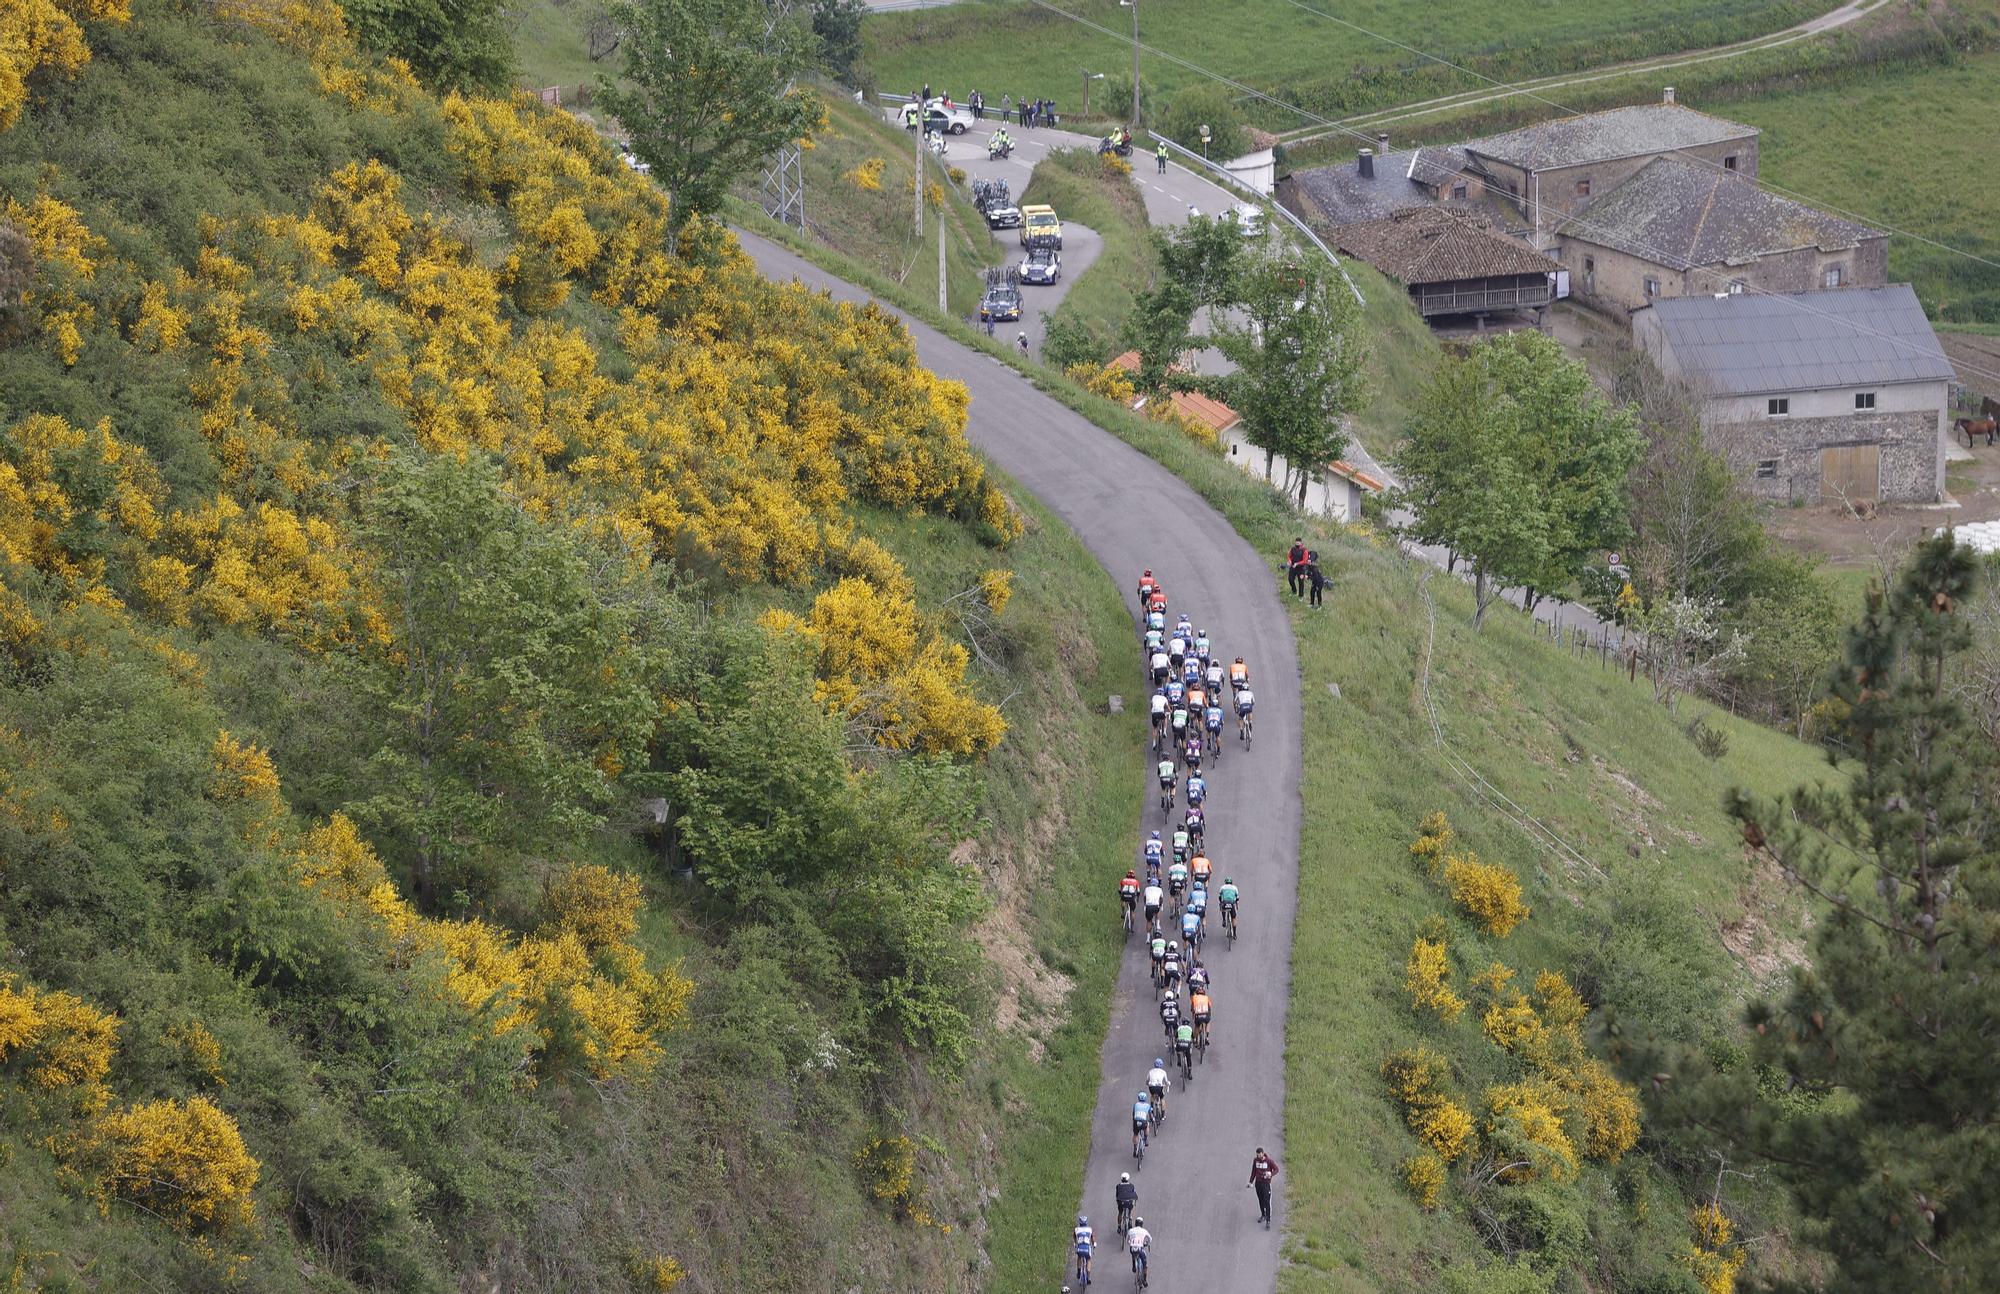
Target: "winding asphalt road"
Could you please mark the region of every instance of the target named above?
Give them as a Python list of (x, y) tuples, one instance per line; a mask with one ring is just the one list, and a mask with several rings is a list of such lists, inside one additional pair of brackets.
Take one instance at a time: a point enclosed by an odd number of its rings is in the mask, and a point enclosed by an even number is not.
[[(1283, 1160), (1284, 1052), (1301, 815), (1301, 707), (1295, 642), (1274, 581), (1276, 555), (1259, 555), (1177, 476), (1035, 389), (1006, 366), (904, 316), (924, 365), (965, 383), (972, 393), (970, 437), (977, 446), (1067, 523), (1128, 594), (1146, 566), (1166, 583), (1173, 610), (1187, 609), (1229, 658), (1241, 654), (1251, 665), (1259, 696), (1257, 739), (1250, 752), (1231, 744), (1209, 782), (1210, 854), (1243, 890), (1242, 938), (1232, 950), (1216, 940), (1205, 956), (1213, 974), (1214, 1042), (1190, 1090), (1172, 1092), (1170, 1121), (1136, 1173), (1141, 1213), (1156, 1236), (1152, 1288), (1162, 1294), (1262, 1294), (1275, 1288), (1284, 1215), (1282, 1175), (1274, 1205), (1278, 1225), (1268, 1232), (1257, 1225), (1254, 1196), (1246, 1187), (1250, 1157), (1260, 1144)], [(1145, 955), (1137, 936), (1127, 946), (1106, 1040), (1082, 1203), (1105, 1241), (1096, 1272), (1116, 1289), (1130, 1279), (1114, 1238), (1116, 1177), (1131, 1168), (1129, 1108), (1163, 1042)], [(770, 242), (739, 232), (742, 245), (769, 277), (798, 280), (858, 304), (869, 296)], [(1162, 821), (1154, 791), (1127, 855), (1102, 860), (1105, 922), (1116, 920), (1115, 882), (1139, 858), (1142, 833)], [(1051, 1291), (1067, 1256), (1066, 1232), (1048, 1236)], [(1144, 697), (1135, 617), (1128, 705)], [(1131, 775), (1152, 784), (1148, 751), (1133, 749)]]

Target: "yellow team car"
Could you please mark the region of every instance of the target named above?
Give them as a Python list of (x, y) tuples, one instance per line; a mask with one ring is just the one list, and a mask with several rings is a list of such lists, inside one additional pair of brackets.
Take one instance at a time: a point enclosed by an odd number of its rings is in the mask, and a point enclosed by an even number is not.
[(1062, 247), (1062, 225), (1053, 208), (1043, 203), (1022, 207), (1021, 245), (1027, 249), (1047, 248), (1060, 251)]

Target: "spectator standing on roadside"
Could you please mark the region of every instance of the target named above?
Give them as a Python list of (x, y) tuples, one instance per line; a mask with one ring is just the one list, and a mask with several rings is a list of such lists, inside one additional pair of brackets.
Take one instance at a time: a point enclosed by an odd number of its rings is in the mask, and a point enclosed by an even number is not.
[(1271, 1183), (1279, 1171), (1279, 1163), (1260, 1146), (1256, 1152), (1251, 1167), (1249, 1185), (1255, 1189), (1259, 1204), (1261, 1221), (1267, 1225), (1271, 1220)]
[(970, 106), (976, 120), (983, 121), (984, 100), (980, 92), (976, 89), (971, 92), (970, 99)]
[(1031, 127), (1030, 116), (1030, 105), (1027, 97), (1023, 96), (1018, 100), (1018, 114), (1021, 126), (1025, 129)]
[(1287, 556), (1288, 587), (1296, 596), (1303, 597), (1306, 591), (1304, 581), (1305, 568), (1307, 560), (1307, 551), (1300, 536), (1295, 538)]
[(1316, 608), (1322, 606), (1323, 591), (1328, 581), (1320, 565), (1317, 551), (1308, 552), (1308, 560), (1306, 574), (1310, 589), (1309, 605)]
[(999, 119), (1003, 122), (1008, 119), (1012, 110), (1012, 95), (1004, 92), (999, 107)]

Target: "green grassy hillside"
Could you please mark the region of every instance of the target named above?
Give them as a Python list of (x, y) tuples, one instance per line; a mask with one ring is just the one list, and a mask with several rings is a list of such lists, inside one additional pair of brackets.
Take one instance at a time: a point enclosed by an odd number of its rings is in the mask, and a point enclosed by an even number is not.
[[(1443, 94), (1481, 83), (1366, 34), (1372, 32), (1501, 80), (1595, 66), (1611, 61), (1717, 44), (1780, 29), (1833, 6), (1780, 0), (1680, 0), (1643, 9), (1570, 2), (1554, 5), (1448, 3), (1419, 11), (1384, 0), (1326, 9), (1331, 18), (1279, 0), (1249, 0), (1230, 9), (1226, 22), (1200, 0), (1153, 0), (1140, 16), (1142, 43), (1213, 73), (1243, 81), (1314, 113), (1337, 116)], [(1124, 79), (1125, 88), (1101, 86), (1102, 102), (1113, 105), (1129, 95), (1131, 13), (1110, 3), (1046, 8), (994, 0), (872, 15), (864, 25), (864, 66), (879, 88), (908, 94), (925, 82), (963, 97), (976, 87), (996, 104), (1003, 93), (1055, 99), (1063, 111), (1080, 105), (1079, 68)], [(1202, 73), (1155, 59), (1142, 66), (1141, 80), (1156, 111), (1181, 87), (1198, 83)], [(1274, 131), (1305, 124), (1280, 108), (1246, 104), (1249, 114)], [(1109, 31), (1100, 31), (1064, 16), (1065, 12)]]
[(19, 121), (0, 133), (0, 281), (27, 285), (0, 304), (0, 1226), (19, 1288), (341, 1291), (955, 1288), (979, 1270), (1028, 1271), (1027, 1237), (1064, 1212), (1083, 1148), (1048, 1132), (1086, 1119), (1113, 943), (1085, 936), (1085, 877), (1129, 835), (1139, 789), (1101, 779), (1134, 722), (1095, 710), (1128, 632), (1117, 594), (1057, 522), (989, 477), (963, 443), (963, 397), (922, 370), (893, 324), (761, 282), (714, 230), (662, 254), (660, 199), (579, 124), (520, 104), (436, 98), (354, 51), (330, 5), (248, 10), (249, 21), (143, 0), (129, 21), (90, 25), (91, 60), (74, 79), (37, 75)]

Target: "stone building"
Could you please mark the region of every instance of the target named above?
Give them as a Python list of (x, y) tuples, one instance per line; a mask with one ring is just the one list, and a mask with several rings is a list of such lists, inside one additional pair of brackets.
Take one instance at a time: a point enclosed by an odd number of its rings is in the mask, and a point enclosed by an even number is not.
[(1360, 149), (1354, 161), (1294, 172), (1277, 182), (1276, 199), (1301, 219), (1326, 229), (1385, 218), (1402, 211), (1441, 203), (1455, 207), (1481, 207), (1486, 196), (1484, 178), (1467, 171), (1467, 156), (1455, 147), (1435, 147), (1390, 151), (1387, 134), (1377, 134), (1377, 147)]
[(1943, 497), (1948, 389), (1954, 373), (1909, 284), (1796, 293), (1663, 297), (1633, 313), (1634, 341), (1670, 380), (1681, 381), (1700, 399), (1705, 438), (1755, 494), (1780, 502), (1859, 501), (1930, 503)]
[(1668, 157), (1657, 157), (1556, 229), (1560, 259), (1572, 273), (1573, 294), (1595, 307), (1621, 316), (1661, 298), (1752, 291), (1788, 293), (1845, 287), (1882, 287), (1886, 282), (1887, 234), (1768, 192), (1738, 173)]
[(1556, 248), (1558, 227), (1659, 157), (1671, 154), (1755, 178), (1758, 161), (1758, 129), (1704, 114), (1674, 103), (1670, 87), (1664, 101), (1550, 120), (1463, 144), (1465, 172), (1481, 178), (1487, 191), (1511, 204), (1529, 227), (1529, 240), (1538, 252)]

